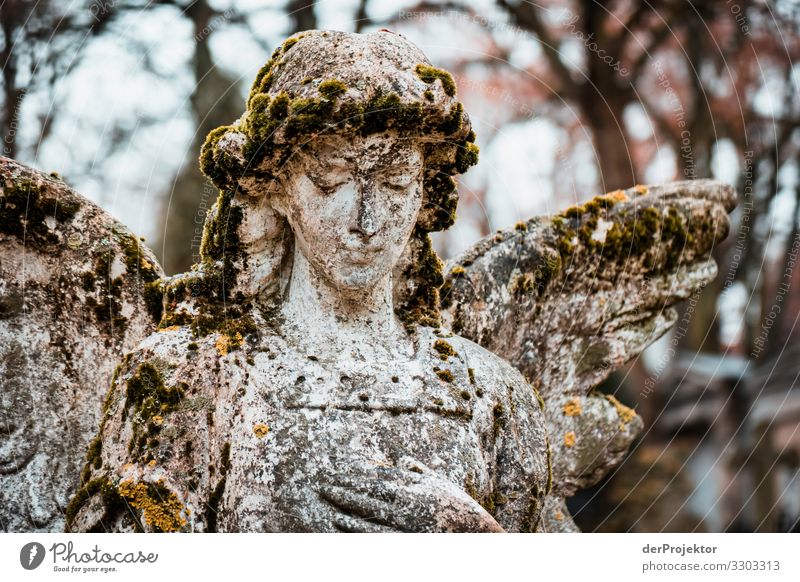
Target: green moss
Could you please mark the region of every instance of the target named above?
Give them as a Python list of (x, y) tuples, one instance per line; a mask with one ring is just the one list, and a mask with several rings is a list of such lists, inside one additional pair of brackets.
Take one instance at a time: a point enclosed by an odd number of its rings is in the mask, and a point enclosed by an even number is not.
[(359, 133), (364, 136), (382, 132), (390, 128), (395, 129), (402, 133), (418, 128), (422, 123), (423, 117), (423, 111), (421, 103), (417, 102), (404, 103), (396, 93), (377, 91), (364, 107), (360, 119)]
[(561, 259), (559, 255), (545, 255), (534, 271), (530, 273), (524, 273), (514, 272), (508, 284), (509, 293), (518, 300), (522, 300), (530, 296), (539, 297), (543, 295), (551, 283), (561, 272)]
[(539, 407), (542, 412), (544, 412), (545, 408), (545, 402), (539, 390), (535, 386), (531, 384), (531, 387), (536, 397)]
[(162, 317), (164, 309), (164, 297), (163, 286), (160, 281), (154, 281), (145, 284), (143, 291), (143, 297), (147, 311), (155, 322), (159, 322)]
[(460, 173), (466, 173), (470, 167), (475, 165), (478, 163), (479, 147), (473, 143), (464, 141), (458, 148), (456, 152), (456, 160), (455, 164), (456, 170)]
[[(711, 245), (698, 244), (689, 230), (686, 220), (675, 206), (635, 208), (633, 213), (625, 209), (615, 214), (608, 213), (618, 202), (627, 199), (622, 192), (597, 197), (584, 205), (569, 208), (552, 222), (557, 235), (556, 244), (563, 261), (572, 260), (574, 253), (594, 255), (601, 260), (596, 264), (602, 268), (613, 265), (620, 269), (628, 259), (640, 259), (650, 275), (673, 271), (683, 260), (683, 254), (688, 248), (693, 253), (707, 253)], [(605, 231), (604, 241), (593, 239), (601, 217), (614, 223)], [(713, 228), (704, 229), (701, 225), (699, 232), (714, 232)], [(586, 261), (594, 260), (586, 256)]]
[(273, 119), (277, 121), (283, 120), (288, 116), (290, 103), (290, 98), (288, 94), (284, 92), (281, 92), (273, 98), (269, 106), (269, 116)]
[(330, 79), (320, 83), (318, 90), (321, 95), (328, 99), (333, 99), (346, 92), (348, 87), (341, 81), (337, 79)]
[(151, 283), (155, 281), (159, 278), (158, 272), (154, 264), (145, 258), (140, 242), (135, 236), (125, 233), (118, 235), (120, 244), (125, 258), (126, 271), (129, 275), (137, 274), (145, 284)]
[(104, 510), (103, 515), (90, 531), (95, 531), (99, 532), (108, 531), (113, 520), (123, 512), (127, 512), (133, 520), (136, 531), (143, 531), (142, 527), (135, 515), (133, 515), (124, 499), (119, 494), (107, 475), (103, 475), (83, 484), (71, 499), (65, 511), (65, 531), (70, 532), (77, 516), (80, 511), (92, 497), (99, 496)]
[(269, 87), (269, 82), (264, 82), (271, 78), (271, 71), (275, 63), (274, 56), (262, 66), (259, 70), (252, 85), (247, 104), (249, 109), (252, 100), (255, 95), (268, 91)]
[(451, 371), (434, 368), (435, 373), (440, 380), (450, 383), (454, 383), (454, 376)]
[(399, 317), (407, 327), (413, 328), (416, 324), (432, 327), (440, 327), (439, 298), (438, 289), (443, 284), (442, 263), (433, 249), (429, 234), (417, 228), (414, 235), (419, 244), (414, 261), (407, 270), (406, 277), (415, 283), (415, 291), (397, 311)]
[(446, 341), (442, 339), (436, 339), (433, 345), (434, 350), (438, 353), (440, 358), (445, 362), (450, 357), (458, 356), (458, 354), (452, 346)]
[(125, 410), (127, 414), (132, 412), (136, 416), (133, 425), (133, 432), (129, 445), (129, 452), (138, 457), (144, 454), (146, 447), (155, 448), (155, 436), (161, 431), (159, 419), (174, 411), (184, 395), (183, 386), (165, 387), (161, 374), (150, 362), (140, 365), (136, 372), (127, 382)]
[(302, 37), (302, 35), (294, 36), (286, 39), (282, 45), (281, 49), (284, 54), (296, 44)]
[(232, 130), (231, 126), (221, 126), (211, 131), (207, 136), (201, 149), (199, 160), (201, 171), (220, 187), (224, 187), (228, 180), (228, 175), (227, 170), (230, 168), (224, 163), (219, 163), (216, 156), (219, 151), (217, 147), (219, 142), (228, 131)]
[(432, 212), (434, 216), (434, 223), (430, 230), (438, 231), (447, 229), (454, 223), (456, 216), (456, 209), (458, 200), (455, 181), (449, 174), (438, 172), (426, 173), (424, 180), (424, 187), (427, 200), (424, 210), (428, 213)]
[(446, 116), (439, 129), (442, 134), (449, 135), (454, 134), (461, 130), (463, 122), (463, 115), (464, 113), (463, 106), (459, 101), (452, 106), (448, 115)]
[[(227, 189), (221, 193), (207, 220), (201, 245), (201, 270), (188, 276), (174, 279), (162, 287), (163, 293), (164, 312), (159, 327), (163, 328), (175, 325), (190, 325), (194, 335), (198, 338), (217, 331), (234, 338), (238, 333), (243, 337), (256, 331), (251, 317), (247, 315), (250, 310), (241, 297), (232, 293), (245, 258), (241, 249), (239, 230), (243, 217), (242, 206), (233, 202), (234, 192)], [(192, 315), (178, 309), (183, 301), (192, 301), (196, 312)]]
[(51, 193), (48, 186), (39, 184), (28, 177), (9, 178), (2, 184), (2, 193), (0, 193), (0, 233), (11, 235), (33, 248), (44, 250), (48, 247), (59, 243), (59, 239), (45, 221), (50, 218), (62, 223), (72, 219), (80, 208), (79, 202), (61, 193)]
[(542, 504), (537, 491), (529, 493), (528, 505), (520, 524), (520, 533), (535, 533), (538, 529), (538, 524), (541, 513), (541, 508)]
[(430, 84), (439, 79), (445, 92), (449, 96), (455, 96), (456, 92), (456, 85), (450, 73), (444, 70), (420, 63), (415, 68), (415, 72), (420, 79), (424, 82)]
[(505, 415), (505, 411), (503, 405), (498, 403), (494, 406), (492, 411), (493, 417), (493, 438), (496, 440), (499, 436), (504, 428), (506, 424)]

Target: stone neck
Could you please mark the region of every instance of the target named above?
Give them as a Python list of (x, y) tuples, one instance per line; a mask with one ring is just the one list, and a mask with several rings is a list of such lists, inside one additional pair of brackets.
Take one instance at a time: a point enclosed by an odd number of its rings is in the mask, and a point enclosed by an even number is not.
[(393, 309), (391, 271), (373, 286), (358, 291), (337, 289), (311, 265), (297, 245), (295, 244), (292, 272), (287, 299), (281, 311), (289, 332), (308, 339), (316, 344), (329, 346), (335, 350), (344, 345), (360, 345), (395, 344), (405, 335)]

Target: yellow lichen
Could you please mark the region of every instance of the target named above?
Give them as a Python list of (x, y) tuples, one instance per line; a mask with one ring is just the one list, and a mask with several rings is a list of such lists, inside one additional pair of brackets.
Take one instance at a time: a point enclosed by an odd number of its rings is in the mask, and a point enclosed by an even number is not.
[(576, 439), (576, 435), (574, 431), (568, 431), (564, 436), (564, 445), (569, 448), (573, 447), (575, 445)]
[(132, 507), (142, 511), (146, 523), (155, 529), (166, 532), (177, 531), (188, 523), (181, 515), (185, 508), (176, 495), (165, 487), (162, 480), (155, 483), (134, 483), (131, 479), (120, 483), (118, 489), (119, 494), (127, 500)]
[(574, 397), (564, 404), (562, 410), (565, 415), (570, 417), (579, 416), (582, 412), (582, 407), (580, 399), (578, 397)]
[(618, 414), (623, 425), (628, 423), (636, 417), (636, 412), (623, 404), (612, 395), (604, 394), (603, 396), (614, 406)]
[(265, 437), (269, 433), (269, 428), (266, 424), (260, 423), (256, 423), (253, 427), (253, 431), (256, 437), (260, 439)]
[(220, 356), (224, 356), (228, 354), (231, 349), (234, 349), (242, 344), (243, 340), (241, 333), (237, 332), (232, 336), (225, 334), (221, 334), (215, 342), (215, 346), (217, 351)]
[(640, 195), (646, 195), (649, 191), (648, 187), (644, 185), (636, 185), (635, 187), (635, 191)]
[(562, 521), (564, 518), (564, 516), (560, 509), (555, 510), (554, 519), (558, 521)]
[(182, 326), (178, 325), (173, 325), (171, 326), (165, 327), (157, 330), (160, 332), (166, 332), (180, 330)]
[(601, 199), (609, 200), (615, 202), (625, 202), (630, 200), (630, 199), (624, 190), (617, 190), (606, 194), (599, 197)]
[(154, 425), (159, 426), (163, 424), (164, 420), (163, 416), (159, 415), (154, 415), (151, 419), (151, 420)]

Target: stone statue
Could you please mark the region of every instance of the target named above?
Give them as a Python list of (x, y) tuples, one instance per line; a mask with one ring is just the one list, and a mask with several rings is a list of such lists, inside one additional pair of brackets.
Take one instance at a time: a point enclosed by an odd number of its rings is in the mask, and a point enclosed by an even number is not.
[[(677, 317), (670, 307), (716, 275), (709, 251), (728, 231), (727, 215), (736, 201), (731, 188), (708, 180), (618, 191), (551, 217), (532, 219), (485, 239), (444, 267), (432, 248), (429, 233), (452, 225), (457, 199), (454, 177), (477, 162), (475, 138), (451, 77), (400, 35), (385, 31), (365, 35), (312, 30), (289, 38), (259, 72), (241, 119), (210, 134), (201, 154), (202, 170), (220, 187), (220, 196), (206, 223), (200, 261), (189, 273), (166, 278), (149, 252), (124, 228), (64, 185), (4, 159), (0, 164), (5, 183), (0, 204), (0, 339), (0, 373), (12, 380), (3, 396), (4, 432), (0, 519), (8, 530), (130, 531), (575, 531), (563, 499), (596, 482), (618, 464), (643, 425), (633, 410), (592, 388), (667, 330)], [(31, 192), (40, 211), (35, 225), (22, 209)], [(70, 440), (58, 433), (67, 416), (75, 419)], [(62, 467), (46, 485), (42, 467)], [(48, 294), (64, 297), (58, 306), (48, 304)], [(75, 460), (87, 450), (80, 474)], [(91, 421), (100, 422), (93, 439)]]

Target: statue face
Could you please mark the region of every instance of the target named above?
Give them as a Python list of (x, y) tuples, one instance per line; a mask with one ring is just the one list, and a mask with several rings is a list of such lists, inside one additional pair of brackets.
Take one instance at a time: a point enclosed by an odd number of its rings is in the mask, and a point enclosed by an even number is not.
[(339, 137), (320, 140), (301, 152), (290, 166), (285, 183), (285, 196), (278, 202), (293, 229), (296, 243), (315, 271), (331, 285), (346, 293), (370, 288), (389, 273), (400, 257), (411, 235), (422, 201), (422, 177), (423, 157), (420, 146), (414, 142), (383, 136), (369, 136), (346, 140)]

